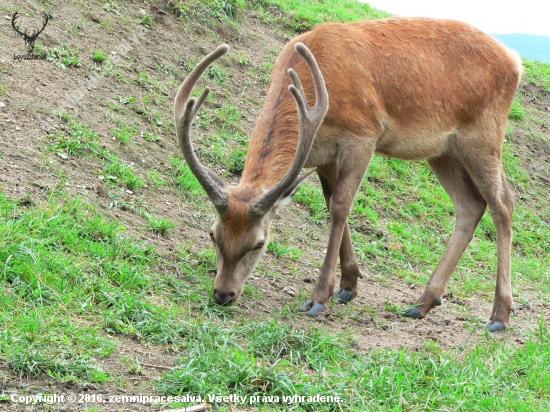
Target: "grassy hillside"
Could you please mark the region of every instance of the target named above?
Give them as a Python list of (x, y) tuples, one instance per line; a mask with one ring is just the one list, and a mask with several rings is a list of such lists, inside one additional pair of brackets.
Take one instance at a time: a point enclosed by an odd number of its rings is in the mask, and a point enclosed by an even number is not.
[[(550, 295), (550, 65), (525, 61), (526, 73), (510, 116), (504, 153), (506, 170), (517, 197), (514, 221), (513, 288), (516, 310), (507, 332), (488, 336), (483, 325), (492, 305), (496, 267), (495, 229), (487, 213), (451, 280), (443, 305), (421, 321), (400, 318), (397, 312), (417, 300), (445, 248), (455, 222), (452, 204), (426, 165), (376, 157), (355, 202), (349, 224), (365, 279), (360, 282), (359, 297), (347, 306), (333, 304), (326, 316), (307, 320), (297, 310), (307, 297), (321, 264), (328, 237), (328, 219), (319, 183), (312, 178), (300, 189), (295, 201), (275, 219), (269, 251), (245, 289), (238, 308), (222, 309), (209, 303), (216, 258), (207, 236), (215, 211), (180, 155), (175, 138), (171, 99), (184, 77), (204, 55), (226, 41), (232, 51), (207, 72), (200, 85), (214, 89), (198, 117), (192, 137), (201, 160), (229, 181), (236, 182), (242, 169), (249, 135), (263, 102), (272, 65), (286, 40), (324, 21), (345, 21), (384, 17), (383, 13), (353, 1), (231, 0), (149, 1), (38, 2), (20, 7), (24, 27), (33, 27), (44, 9), (53, 17), (33, 50), (38, 60), (16, 61), (11, 56), (25, 53), (24, 44), (4, 18), (0, 33), (6, 48), (0, 61), (0, 311), (0, 410), (23, 410), (12, 395), (77, 394), (81, 404), (57, 402), (46, 410), (113, 411), (154, 411), (196, 405), (200, 400), (149, 402), (102, 402), (108, 395), (199, 396), (216, 411), (359, 410), (545, 411), (550, 409), (550, 337), (547, 318)], [(208, 398), (217, 394), (247, 396), (246, 401)], [(1, 5), (2, 16), (9, 18), (18, 7)], [(319, 393), (332, 399), (315, 398)]]

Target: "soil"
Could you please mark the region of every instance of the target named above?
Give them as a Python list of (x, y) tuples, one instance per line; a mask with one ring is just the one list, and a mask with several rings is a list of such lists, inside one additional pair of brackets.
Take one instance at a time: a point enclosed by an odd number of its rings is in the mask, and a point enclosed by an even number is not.
[[(101, 145), (111, 150), (145, 176), (151, 169), (167, 175), (171, 172), (170, 159), (179, 153), (173, 127), (157, 126), (135, 116), (139, 129), (154, 132), (163, 138), (158, 143), (140, 140), (138, 144), (122, 147), (112, 138), (111, 130), (114, 126), (105, 114), (108, 103), (118, 103), (116, 96), (141, 98), (144, 93), (138, 84), (118, 81), (112, 76), (97, 75), (97, 65), (91, 58), (94, 49), (108, 52), (113, 60), (119, 55), (117, 68), (123, 76), (135, 80), (138, 73), (158, 73), (158, 66), (169, 65), (182, 69), (182, 61), (189, 59), (195, 62), (222, 42), (230, 43), (232, 56), (248, 55), (248, 65), (238, 64), (231, 56), (221, 61), (229, 74), (228, 87), (215, 86), (213, 92), (219, 99), (238, 106), (247, 116), (242, 127), (249, 134), (267, 91), (260, 73), (251, 73), (250, 67), (262, 68), (267, 51), (280, 50), (290, 37), (278, 27), (264, 22), (258, 14), (248, 11), (240, 14), (240, 28), (216, 27), (177, 19), (166, 1), (124, 1), (124, 18), (104, 9), (103, 2), (93, 1), (78, 4), (62, 1), (50, 1), (54, 17), (39, 38), (47, 51), (66, 43), (81, 49), (81, 67), (64, 69), (47, 60), (15, 61), (13, 55), (25, 54), (24, 41), (14, 33), (10, 25), (11, 14), (2, 8), (0, 30), (2, 45), (0, 56), (1, 85), (6, 91), (0, 95), (0, 187), (8, 197), (37, 204), (46, 201), (55, 187), (63, 187), (69, 196), (80, 195), (110, 217), (121, 222), (138, 237), (147, 238), (157, 246), (161, 254), (170, 260), (173, 249), (183, 244), (194, 243), (194, 249), (210, 248), (208, 233), (215, 212), (196, 211), (173, 189), (143, 188), (138, 195), (124, 191), (118, 194), (126, 201), (146, 204), (151, 213), (181, 224), (174, 229), (170, 238), (157, 237), (145, 231), (146, 219), (130, 211), (110, 208), (112, 200), (95, 172), (102, 167), (96, 160), (83, 158), (63, 158), (48, 152), (48, 135), (59, 133), (63, 126), (59, 112), (71, 113), (82, 124), (90, 126), (101, 137)], [(387, 302), (403, 307), (412, 304), (420, 295), (424, 285), (409, 285), (398, 278), (381, 283), (363, 262), (365, 279), (359, 281), (359, 296), (349, 305), (333, 305), (327, 314), (294, 322), (300, 328), (321, 324), (329, 330), (349, 333), (357, 342), (355, 349), (362, 353), (381, 348), (423, 348), (428, 341), (437, 341), (443, 348), (460, 347), (486, 338), (484, 330), (474, 325), (489, 316), (492, 307), (491, 296), (475, 296), (462, 300), (449, 296), (423, 321), (404, 319), (384, 308)], [(273, 222), (273, 238), (307, 225), (312, 238), (299, 243), (306, 252), (300, 262), (285, 262), (268, 253), (262, 264), (281, 276), (274, 279), (255, 276), (248, 282), (256, 289), (264, 291), (264, 298), (253, 305), (242, 298), (239, 311), (249, 318), (268, 318), (272, 312), (287, 305), (297, 308), (299, 291), (310, 291), (317, 273), (311, 262), (322, 260), (328, 234), (328, 226), (307, 224), (305, 216), (310, 212), (302, 205), (292, 204)], [(175, 364), (179, 356), (160, 346), (147, 346), (142, 342), (121, 338), (119, 348), (102, 366), (107, 370), (127, 370), (121, 359), (139, 356), (145, 365), (143, 375), (127, 376), (130, 386), (61, 383), (48, 378), (28, 379), (15, 376), (2, 366), (4, 379), (1, 393), (66, 393), (72, 391), (117, 394), (153, 393), (151, 382)], [(519, 132), (513, 139), (517, 144), (515, 152), (533, 175), (550, 185), (550, 145), (548, 139), (537, 137), (528, 139)], [(543, 308), (548, 314), (549, 304), (539, 300), (534, 292), (529, 304), (517, 304), (508, 334), (492, 334), (488, 339), (524, 343), (526, 331), (536, 328)], [(533, 126), (547, 136), (550, 125), (550, 95), (535, 84), (523, 83), (521, 89), (526, 107), (541, 114), (543, 121)], [(40, 20), (41, 6), (22, 1), (18, 7), (26, 14), (21, 23), (31, 25)], [(157, 106), (159, 111), (171, 113), (174, 90), (166, 90), (166, 100)], [(151, 30), (125, 20), (138, 21), (146, 14), (152, 15), (155, 25)], [(149, 405), (137, 405), (130, 410), (151, 411), (158, 410)], [(111, 35), (101, 25), (110, 20)], [(69, 34), (75, 26), (83, 35)], [(291, 271), (301, 273), (299, 277), (291, 276)], [(8, 407), (0, 403), (1, 411)], [(377, 315), (369, 308), (377, 308)]]

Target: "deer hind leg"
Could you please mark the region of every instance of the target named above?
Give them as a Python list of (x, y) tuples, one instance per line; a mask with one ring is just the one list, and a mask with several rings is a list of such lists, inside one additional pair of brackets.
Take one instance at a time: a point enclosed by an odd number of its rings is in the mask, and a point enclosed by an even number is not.
[[(357, 260), (351, 239), (348, 222), (346, 221), (339, 252), (340, 258), (340, 263), (342, 275), (340, 283), (340, 289), (335, 296), (339, 303), (347, 303), (357, 296), (357, 282), (358, 278), (363, 278)], [(337, 167), (336, 162), (324, 166), (316, 168), (319, 176), (327, 206), (330, 209), (330, 200), (337, 178)]]
[(497, 274), (495, 295), (492, 313), (487, 324), (490, 332), (500, 331), (506, 328), (513, 305), (511, 289), (511, 254), (512, 232), (512, 219), (514, 204), (514, 196), (506, 181), (500, 155), (486, 153), (485, 157), (481, 158), (480, 161), (467, 167), (480, 192), (487, 201), (496, 230), (497, 238)]
[(445, 252), (440, 262), (432, 276), (424, 292), (417, 302), (418, 306), (405, 310), (404, 315), (415, 318), (423, 318), (432, 308), (441, 304), (441, 299), (448, 282), (462, 255), (472, 238), (474, 231), (480, 220), (486, 208), (486, 202), (475, 185), (471, 177), (463, 165), (449, 156), (443, 156), (428, 160), (429, 166), (453, 202), (456, 212), (456, 220), (454, 230)]
[[(374, 152), (374, 145), (368, 142), (365, 146), (348, 146), (340, 151), (338, 165), (338, 175), (329, 202), (329, 210), (331, 226), (326, 256), (320, 273), (309, 301), (300, 308), (309, 315), (315, 315), (325, 310), (333, 293), (336, 279), (335, 273), (338, 255), (341, 248), (343, 238), (346, 231), (347, 220), (352, 204)], [(347, 244), (349, 237), (349, 229), (345, 241), (346, 245), (345, 252), (349, 262), (349, 248), (351, 248), (351, 241)]]

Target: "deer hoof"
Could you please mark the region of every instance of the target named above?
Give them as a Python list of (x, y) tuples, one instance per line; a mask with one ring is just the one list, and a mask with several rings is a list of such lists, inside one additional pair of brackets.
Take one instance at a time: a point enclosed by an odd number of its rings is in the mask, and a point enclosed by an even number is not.
[(308, 301), (302, 306), (301, 306), (299, 310), (302, 312), (307, 312), (312, 307), (314, 302), (311, 300), (309, 301)]
[(315, 316), (319, 313), (325, 311), (325, 307), (324, 305), (319, 303), (315, 303), (312, 301), (308, 301), (299, 309), (304, 312), (305, 312), (306, 315), (311, 316)]
[(342, 304), (346, 304), (356, 297), (358, 295), (357, 294), (351, 291), (345, 290), (340, 290), (337, 294), (336, 296), (337, 302)]
[(407, 308), (400, 312), (401, 315), (407, 317), (419, 319), (421, 319), (424, 317), (418, 308), (419, 307), (409, 307), (411, 308)]
[(507, 328), (505, 326), (502, 322), (496, 321), (489, 321), (486, 325), (488, 328), (489, 332), (494, 332), (503, 331)]
[(358, 277), (361, 279), (365, 278), (364, 277), (364, 276), (359, 270), (358, 275)]

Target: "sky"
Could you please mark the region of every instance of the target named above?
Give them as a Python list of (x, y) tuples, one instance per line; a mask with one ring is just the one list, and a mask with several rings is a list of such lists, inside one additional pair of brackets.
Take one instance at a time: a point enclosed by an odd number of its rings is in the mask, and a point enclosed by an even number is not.
[(518, 33), (550, 36), (550, 0), (462, 0), (458, 1), (436, 0), (362, 0), (378, 9), (400, 16), (412, 17), (417, 16), (456, 19), (466, 22), (490, 34), (501, 34)]

